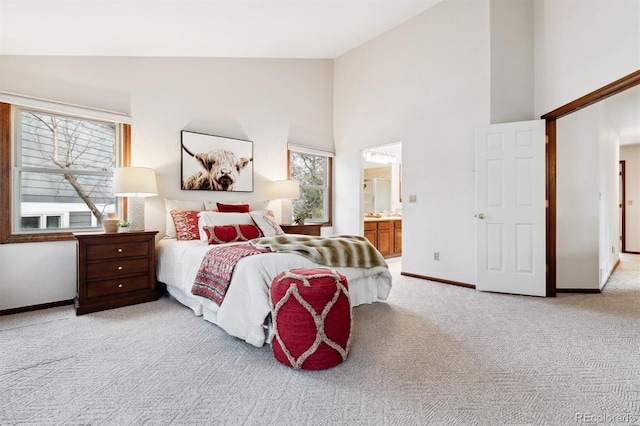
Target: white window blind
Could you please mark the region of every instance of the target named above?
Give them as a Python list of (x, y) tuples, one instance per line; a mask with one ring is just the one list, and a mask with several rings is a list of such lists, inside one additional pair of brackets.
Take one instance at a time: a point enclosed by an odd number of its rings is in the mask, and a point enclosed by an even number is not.
[(334, 157), (334, 152), (332, 151), (311, 147), (289, 143), (288, 144), (288, 150), (293, 151), (300, 153), (320, 156), (327, 157)]
[(118, 123), (131, 124), (131, 118), (129, 114), (121, 112), (113, 111), (61, 102), (49, 100), (6, 92), (0, 92), (0, 102), (6, 103), (22, 107), (63, 114), (66, 114), (87, 119), (106, 121)]

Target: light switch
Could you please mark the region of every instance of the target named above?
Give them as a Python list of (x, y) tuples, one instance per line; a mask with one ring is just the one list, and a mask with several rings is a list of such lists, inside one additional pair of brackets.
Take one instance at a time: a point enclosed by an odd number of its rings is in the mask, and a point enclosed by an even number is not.
[(409, 203), (416, 203), (417, 201), (417, 195), (409, 195)]

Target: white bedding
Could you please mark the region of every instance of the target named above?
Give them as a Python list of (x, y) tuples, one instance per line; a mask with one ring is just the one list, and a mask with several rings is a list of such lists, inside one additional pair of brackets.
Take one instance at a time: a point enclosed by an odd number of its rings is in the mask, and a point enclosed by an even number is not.
[[(176, 299), (193, 310), (195, 314), (219, 326), (231, 335), (240, 338), (253, 345), (260, 346), (271, 341), (271, 333), (268, 321), (270, 311), (269, 294), (272, 279), (285, 269), (307, 267), (327, 267), (314, 263), (301, 255), (284, 253), (269, 253), (245, 257), (238, 261), (223, 303), (219, 306), (211, 300), (191, 294), (191, 288), (203, 257), (211, 246), (198, 240), (190, 241), (178, 241), (174, 239), (163, 239), (157, 243), (157, 280), (167, 285), (168, 292)], [(391, 289), (391, 275), (387, 267), (363, 268), (333, 268), (347, 278), (352, 307), (386, 299)]]

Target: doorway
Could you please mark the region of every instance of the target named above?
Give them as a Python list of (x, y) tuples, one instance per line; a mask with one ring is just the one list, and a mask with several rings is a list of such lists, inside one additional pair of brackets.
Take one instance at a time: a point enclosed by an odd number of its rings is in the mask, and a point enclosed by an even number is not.
[(619, 150), (620, 156), (620, 202), (619, 206), (620, 214), (620, 251), (627, 254), (640, 255), (640, 143), (621, 145)]
[(626, 250), (625, 238), (626, 218), (625, 204), (626, 202), (626, 187), (625, 189), (626, 184), (625, 161), (623, 160), (619, 162), (619, 206), (620, 212), (619, 219), (620, 241), (620, 252), (625, 254)]
[(362, 184), (360, 193), (361, 197), (362, 227), (364, 231), (364, 235), (379, 251), (385, 258), (401, 256), (402, 250), (402, 142), (396, 142), (390, 144), (364, 149), (362, 154), (361, 167)]
[(556, 296), (556, 275), (557, 271), (556, 252), (557, 225), (556, 221), (557, 207), (556, 199), (557, 191), (556, 183), (557, 163), (557, 120), (565, 116), (617, 94), (625, 91), (640, 84), (640, 70), (635, 72), (563, 106), (540, 117), (546, 121), (546, 133), (547, 137), (546, 150), (546, 197), (548, 201), (546, 235), (548, 272), (547, 277), (547, 296)]

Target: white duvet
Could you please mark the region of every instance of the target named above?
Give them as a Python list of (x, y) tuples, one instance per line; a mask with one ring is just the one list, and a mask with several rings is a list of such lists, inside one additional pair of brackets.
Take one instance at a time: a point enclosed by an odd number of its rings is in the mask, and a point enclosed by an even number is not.
[[(229, 334), (256, 346), (263, 346), (265, 342), (270, 342), (271, 336), (267, 322), (270, 312), (270, 288), (273, 278), (286, 269), (308, 267), (327, 267), (315, 263), (300, 255), (285, 253), (269, 253), (245, 257), (238, 262), (232, 276), (231, 282), (221, 306), (208, 299), (190, 294), (192, 285), (203, 258), (210, 246), (200, 241), (178, 241), (174, 239), (162, 239), (157, 245), (157, 280), (167, 285), (168, 292), (179, 301), (193, 310), (196, 315), (202, 315), (204, 319), (218, 325)], [(387, 267), (355, 268), (334, 267), (333, 269), (344, 275), (348, 282), (351, 305), (356, 306), (386, 299), (390, 291), (392, 281), (390, 272)]]

